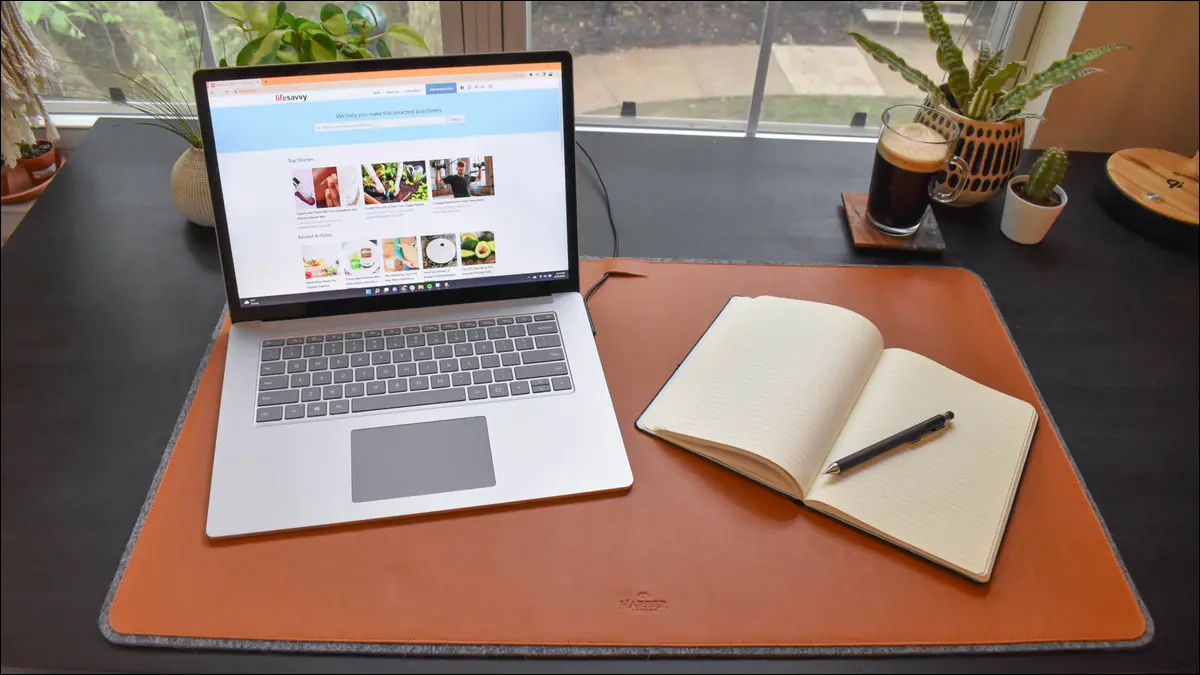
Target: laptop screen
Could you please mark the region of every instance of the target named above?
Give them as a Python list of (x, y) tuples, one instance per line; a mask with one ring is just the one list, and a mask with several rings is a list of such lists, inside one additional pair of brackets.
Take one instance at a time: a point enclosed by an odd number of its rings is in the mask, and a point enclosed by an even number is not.
[(558, 63), (520, 64), (278, 77), (208, 82), (207, 93), (231, 253), (237, 274), (238, 304), (245, 307), (382, 295), (414, 293), (567, 278), (569, 265), (561, 67)]

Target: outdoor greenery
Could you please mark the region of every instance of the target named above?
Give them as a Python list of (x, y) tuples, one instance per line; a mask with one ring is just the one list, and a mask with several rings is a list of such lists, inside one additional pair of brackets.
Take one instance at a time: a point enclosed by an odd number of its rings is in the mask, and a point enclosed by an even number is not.
[[(920, 98), (892, 96), (782, 95), (769, 95), (764, 97), (761, 118), (763, 122), (782, 122), (848, 126), (856, 113), (865, 113), (870, 124), (876, 124), (886, 107), (902, 103), (920, 103)], [(654, 117), (745, 121), (749, 109), (750, 97), (740, 96), (638, 103), (638, 118)], [(588, 113), (599, 115), (620, 115), (619, 106)]]

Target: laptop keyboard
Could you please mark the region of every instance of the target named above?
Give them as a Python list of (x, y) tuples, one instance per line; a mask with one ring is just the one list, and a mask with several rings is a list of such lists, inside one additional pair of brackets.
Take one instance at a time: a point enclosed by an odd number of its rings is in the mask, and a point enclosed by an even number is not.
[(570, 391), (573, 387), (555, 313), (543, 313), (506, 316), (466, 321), (399, 325), (391, 328), (266, 339), (261, 344), (256, 415), (256, 423), (271, 423), (458, 402), (481, 402)]

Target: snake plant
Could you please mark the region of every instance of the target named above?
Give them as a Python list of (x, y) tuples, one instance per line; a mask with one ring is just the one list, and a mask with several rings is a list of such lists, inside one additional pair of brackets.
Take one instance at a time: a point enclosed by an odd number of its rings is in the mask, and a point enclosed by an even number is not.
[(1024, 69), (1023, 63), (1013, 61), (1003, 66), (1004, 50), (993, 51), (986, 39), (980, 42), (975, 62), (969, 70), (964, 62), (962, 49), (957, 45), (950, 29), (935, 2), (926, 0), (920, 3), (923, 17), (930, 39), (936, 47), (937, 64), (945, 74), (949, 99), (932, 78), (911, 66), (893, 51), (859, 33), (848, 33), (867, 54), (922, 90), (933, 104), (946, 106), (971, 119), (992, 122), (1038, 115), (1022, 112), (1024, 106), (1045, 92), (1071, 81), (1100, 71), (1086, 66), (1093, 60), (1111, 51), (1126, 47), (1115, 43), (1081, 51), (1054, 62), (1044, 70), (1005, 90), (1009, 81), (1020, 77)]

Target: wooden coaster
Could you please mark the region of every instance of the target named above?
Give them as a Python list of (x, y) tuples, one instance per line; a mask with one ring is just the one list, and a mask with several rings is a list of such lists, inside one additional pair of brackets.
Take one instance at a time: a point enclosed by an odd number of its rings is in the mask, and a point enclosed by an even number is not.
[(879, 230), (870, 223), (867, 217), (867, 194), (845, 192), (841, 193), (853, 245), (858, 248), (882, 249), (918, 252), (942, 252), (946, 247), (936, 220), (931, 209), (927, 209), (917, 231), (912, 235), (901, 237), (889, 235)]

